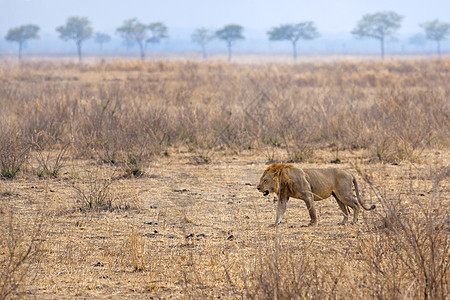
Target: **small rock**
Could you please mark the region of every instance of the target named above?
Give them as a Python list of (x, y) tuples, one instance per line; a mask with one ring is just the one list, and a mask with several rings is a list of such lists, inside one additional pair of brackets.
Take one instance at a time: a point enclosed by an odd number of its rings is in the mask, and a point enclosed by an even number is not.
[(151, 221), (149, 222), (144, 222), (144, 224), (151, 225), (158, 225), (158, 222)]

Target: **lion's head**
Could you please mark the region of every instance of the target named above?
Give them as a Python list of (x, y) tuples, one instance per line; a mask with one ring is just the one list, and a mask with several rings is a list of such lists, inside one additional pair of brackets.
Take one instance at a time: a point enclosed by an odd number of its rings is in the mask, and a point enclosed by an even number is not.
[[(265, 197), (271, 193), (277, 194), (279, 190), (279, 186), (280, 174), (282, 173), (283, 169), (293, 167), (289, 164), (273, 164), (267, 167), (260, 179), (260, 181), (257, 187), (258, 191), (262, 192)], [(281, 176), (286, 176), (285, 172)]]

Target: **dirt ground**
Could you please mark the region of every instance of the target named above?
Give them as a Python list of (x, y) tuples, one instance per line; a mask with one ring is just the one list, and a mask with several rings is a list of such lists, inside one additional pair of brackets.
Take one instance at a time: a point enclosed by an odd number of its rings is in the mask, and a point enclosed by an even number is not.
[[(250, 151), (234, 155), (226, 154), (215, 154), (209, 163), (199, 163), (198, 157), (188, 152), (175, 153), (153, 160), (145, 170), (145, 175), (138, 178), (123, 178), (114, 166), (73, 159), (66, 162), (60, 177), (43, 179), (33, 176), (0, 182), (2, 217), (11, 216), (15, 227), (28, 232), (43, 224), (36, 242), (39, 252), (29, 265), (18, 295), (27, 298), (227, 298), (256, 297), (252, 290), (256, 285), (254, 276), (264, 268), (264, 260), (274, 251), (279, 251), (276, 241), (280, 241), (280, 247), (295, 258), (302, 256), (302, 250), (319, 253), (315, 263), (329, 264), (331, 270), (347, 274), (343, 277), (354, 277), (353, 282), (336, 284), (340, 290), (335, 295), (346, 295), (349, 290), (353, 293), (350, 298), (364, 297), (364, 290), (351, 285), (365, 277), (354, 246), (362, 236), (371, 235), (370, 220), (382, 213), (376, 195), (356, 172), (357, 168), (370, 175), (378, 192), (398, 197), (412, 193), (425, 199), (431, 195), (434, 184), (419, 174), (427, 174), (438, 168), (448, 168), (450, 153), (444, 149), (425, 152), (421, 163), (384, 164), (368, 162), (363, 151), (341, 153), (342, 164), (332, 164), (333, 150), (316, 151), (310, 162), (295, 164), (300, 167), (333, 167), (346, 169), (357, 175), (365, 203), (378, 205), (377, 212), (363, 212), (358, 225), (339, 226), (342, 216), (335, 200), (329, 199), (317, 203), (319, 227), (306, 227), (309, 217), (303, 202), (297, 199), (290, 200), (285, 218), (277, 230), (270, 226), (274, 221), (276, 205), (272, 196), (264, 197), (256, 189), (259, 178), (267, 165), (267, 154)], [(81, 191), (86, 195), (93, 195), (102, 188), (106, 192), (104, 199), (112, 202), (112, 210), (89, 210), (83, 200)], [(440, 182), (441, 199), (445, 199), (447, 210), (450, 198), (448, 177)], [(346, 264), (344, 269), (336, 269), (335, 260)]]

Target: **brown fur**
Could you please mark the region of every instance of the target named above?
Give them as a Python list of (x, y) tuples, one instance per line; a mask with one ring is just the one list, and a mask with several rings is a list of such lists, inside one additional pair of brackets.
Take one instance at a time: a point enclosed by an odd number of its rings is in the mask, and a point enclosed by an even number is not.
[[(297, 198), (305, 201), (307, 207), (311, 218), (311, 225), (317, 225), (317, 217), (314, 202), (325, 199), (333, 195), (344, 215), (344, 218), (341, 224), (345, 224), (348, 220), (349, 212), (348, 206), (352, 208), (354, 212), (353, 217), (353, 222), (356, 223), (359, 212), (359, 205), (368, 210), (375, 209), (374, 204), (370, 208), (366, 208), (361, 201), (357, 182), (355, 177), (347, 171), (339, 169), (299, 169), (290, 164), (272, 164), (264, 171), (257, 188), (266, 196), (271, 193), (277, 194), (278, 198), (278, 205), (275, 225), (279, 224), (286, 210), (287, 204), (289, 197)], [(353, 184), (355, 187), (357, 202), (353, 194)]]

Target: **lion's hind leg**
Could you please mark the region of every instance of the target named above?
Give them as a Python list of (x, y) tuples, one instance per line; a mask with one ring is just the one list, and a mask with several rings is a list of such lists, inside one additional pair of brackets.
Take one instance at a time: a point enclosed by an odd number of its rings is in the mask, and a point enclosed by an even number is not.
[(360, 211), (360, 207), (356, 201), (354, 197), (352, 197), (352, 204), (354, 204), (350, 207), (352, 207), (354, 212), (353, 213), (353, 223), (356, 224), (358, 220), (358, 216)]
[(345, 225), (347, 223), (349, 215), (349, 210), (347, 206), (342, 202), (339, 199), (335, 194), (334, 192), (333, 195), (340, 208), (344, 215), (344, 216), (343, 220), (337, 225)]
[(343, 220), (339, 223), (337, 224), (340, 225), (345, 225), (347, 223), (349, 215), (350, 214), (347, 206), (343, 203), (338, 200), (336, 200), (338, 204), (344, 215), (344, 216)]
[(339, 198), (342, 200), (341, 202), (348, 207), (351, 207), (353, 210), (353, 224), (356, 224), (357, 222), (360, 210), (360, 208), (354, 197), (351, 195), (348, 196)]

